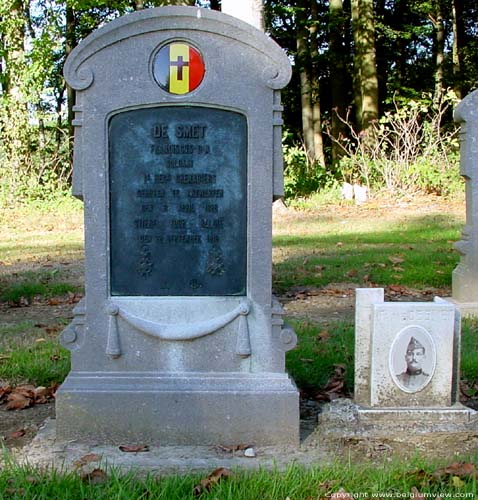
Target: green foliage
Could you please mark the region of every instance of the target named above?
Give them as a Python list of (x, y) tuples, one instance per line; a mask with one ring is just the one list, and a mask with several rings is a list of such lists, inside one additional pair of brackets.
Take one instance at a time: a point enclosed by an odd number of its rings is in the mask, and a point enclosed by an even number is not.
[(385, 189), (394, 195), (419, 191), (447, 196), (459, 192), (462, 188), (462, 181), (459, 174), (459, 153), (458, 128), (452, 125), (442, 126), (451, 107), (456, 104), (456, 96), (450, 90), (437, 107), (431, 103), (431, 96), (427, 96), (420, 100), (397, 100), (394, 111), (386, 112), (381, 119), (375, 122), (367, 133), (356, 133), (350, 121), (345, 121), (350, 131), (350, 138), (344, 137), (338, 141), (345, 154), (339, 165), (340, 173), (344, 181), (365, 183), (369, 188)]
[(332, 174), (324, 167), (315, 162), (311, 163), (308, 158), (303, 146), (290, 143), (291, 139), (289, 134), (284, 134), (283, 154), (284, 160), (284, 188), (286, 198), (305, 196), (322, 189), (332, 188), (337, 184)]

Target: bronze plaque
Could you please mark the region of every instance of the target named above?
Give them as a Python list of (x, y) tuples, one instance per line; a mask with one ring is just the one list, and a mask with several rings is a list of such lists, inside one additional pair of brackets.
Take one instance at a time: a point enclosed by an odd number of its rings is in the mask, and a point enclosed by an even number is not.
[(110, 248), (110, 278), (111, 296), (181, 296), (246, 295), (247, 253), (247, 126), (245, 117), (238, 113), (213, 108), (186, 106), (166, 106), (128, 111), (112, 116), (109, 125)]

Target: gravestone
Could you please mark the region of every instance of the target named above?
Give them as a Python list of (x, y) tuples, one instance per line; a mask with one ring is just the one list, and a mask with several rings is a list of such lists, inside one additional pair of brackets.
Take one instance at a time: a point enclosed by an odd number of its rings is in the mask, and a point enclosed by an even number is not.
[(371, 446), (388, 446), (389, 451), (396, 447), (427, 447), (434, 440), (454, 439), (466, 440), (476, 433), (478, 412), (459, 404), (459, 380), (461, 316), (457, 308), (446, 300), (436, 297), (433, 303), (404, 302), (384, 303), (384, 289), (356, 289), (354, 400), (345, 399), (334, 401), (325, 406), (319, 417), (320, 435), (335, 439), (350, 439), (365, 440)]
[(384, 303), (384, 289), (356, 289), (356, 345), (355, 368), (355, 403), (366, 407), (381, 408), (405, 407), (436, 408), (449, 407), (458, 401), (459, 345), (460, 330), (455, 306), (437, 298), (433, 303), (404, 302), (392, 303)]
[(466, 197), (466, 224), (462, 232), (462, 239), (456, 243), (455, 247), (461, 255), (460, 262), (453, 272), (452, 277), (452, 300), (459, 308), (464, 317), (478, 315), (478, 169), (476, 164), (478, 156), (478, 91), (475, 90), (461, 101), (455, 110), (454, 119), (461, 125), (460, 138), (460, 172), (465, 181)]
[(77, 92), (75, 110), (74, 194), (85, 201), (85, 298), (75, 309), (73, 323), (62, 333), (62, 343), (71, 351), (72, 369), (57, 395), (57, 439), (119, 444), (146, 443), (169, 445), (252, 444), (298, 444), (298, 392), (284, 369), (285, 352), (295, 346), (295, 333), (283, 325), (281, 305), (271, 296), (271, 252), (272, 200), (282, 195), (281, 116), (280, 90), (289, 82), (291, 71), (288, 57), (270, 38), (248, 24), (221, 13), (193, 7), (163, 7), (136, 12), (115, 20), (90, 35), (71, 53), (65, 66), (65, 79)]

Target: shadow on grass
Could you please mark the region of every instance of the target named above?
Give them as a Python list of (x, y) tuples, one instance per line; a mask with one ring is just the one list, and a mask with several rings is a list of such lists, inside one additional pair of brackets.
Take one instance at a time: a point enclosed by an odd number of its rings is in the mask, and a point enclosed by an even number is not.
[(419, 288), (434, 287), (448, 287), (451, 283), (451, 273), (458, 262), (459, 256), (453, 248), (453, 242), (459, 240), (462, 224), (449, 214), (420, 217), (391, 225), (386, 231), (355, 232), (349, 228), (335, 234), (316, 234), (301, 236), (278, 236), (274, 238), (275, 255), (274, 274), (274, 287), (278, 294), (296, 285), (323, 286), (329, 283), (346, 281), (356, 283), (370, 282), (382, 285), (397, 284)]

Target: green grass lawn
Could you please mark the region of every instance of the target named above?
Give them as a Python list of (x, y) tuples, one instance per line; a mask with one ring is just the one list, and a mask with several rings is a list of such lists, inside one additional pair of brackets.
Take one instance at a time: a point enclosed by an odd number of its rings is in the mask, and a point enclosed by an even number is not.
[(421, 289), (429, 287), (446, 287), (451, 285), (451, 273), (460, 257), (451, 244), (459, 239), (463, 224), (463, 218), (453, 213), (412, 214), (408, 213), (402, 215), (384, 214), (382, 210), (339, 208), (335, 211), (330, 208), (319, 213), (311, 212), (293, 212), (289, 215), (276, 216), (274, 238), (274, 288), (278, 293), (298, 285), (315, 286), (319, 287), (333, 282), (372, 283), (382, 286), (393, 284), (402, 285)]
[[(378, 207), (370, 209), (338, 206), (316, 211), (293, 211), (276, 219), (274, 241), (274, 289), (280, 293), (297, 286), (319, 286), (340, 282), (382, 286), (397, 284), (422, 290), (432, 287), (449, 289), (452, 271), (459, 257), (452, 249), (452, 242), (458, 240), (464, 218), (451, 211), (427, 209), (424, 213), (385, 213)], [(0, 498), (45, 499), (181, 499), (185, 498), (230, 499), (310, 500), (327, 498), (353, 500), (344, 493), (356, 494), (358, 498), (372, 498), (373, 493), (420, 499), (419, 493), (471, 499), (477, 493), (476, 473), (446, 472), (429, 457), (422, 457), (404, 464), (384, 462), (380, 465), (345, 463), (307, 469), (292, 466), (285, 472), (238, 472), (211, 487), (211, 491), (195, 496), (192, 491), (202, 478), (194, 475), (163, 478), (146, 477), (141, 479), (109, 472), (98, 481), (91, 481), (78, 473), (62, 474), (35, 471), (6, 463), (0, 470)], [(14, 302), (26, 297), (42, 302), (57, 296), (78, 291), (78, 279), (71, 277), (68, 266), (82, 257), (81, 213), (76, 208), (61, 209), (59, 214), (9, 213), (7, 224), (0, 229), (0, 261), (7, 264), (0, 275), (0, 302)], [(49, 317), (40, 323), (25, 318), (13, 324), (0, 316), (0, 380), (16, 383), (28, 382), (44, 386), (64, 380), (69, 368), (69, 353), (59, 346), (55, 336), (69, 321), (64, 317)], [(344, 393), (353, 394), (354, 330), (351, 322), (331, 321), (327, 325), (296, 320), (293, 324), (299, 338), (298, 347), (287, 354), (287, 368), (301, 389), (310, 396), (320, 393), (339, 366), (344, 382)], [(478, 380), (478, 320), (464, 321), (462, 345), (462, 378), (467, 380), (469, 388)], [(42, 244), (37, 248), (32, 240), (36, 234)]]
[(306, 469), (298, 466), (291, 466), (285, 471), (234, 472), (211, 486), (209, 491), (194, 493), (204, 476), (195, 475), (177, 476), (159, 478), (151, 475), (143, 478), (111, 472), (103, 475), (98, 474), (93, 481), (76, 473), (68, 474), (58, 474), (8, 466), (0, 472), (0, 498), (10, 499), (113, 500), (142, 500), (149, 499), (178, 500), (198, 498), (212, 500), (321, 500), (327, 498), (334, 500), (352, 500), (356, 498), (409, 498), (420, 500), (427, 494), (429, 498), (475, 498), (477, 487), (473, 472), (477, 469), (471, 464), (450, 468), (416, 459), (406, 463), (393, 463), (385, 465), (358, 465), (343, 463)]

